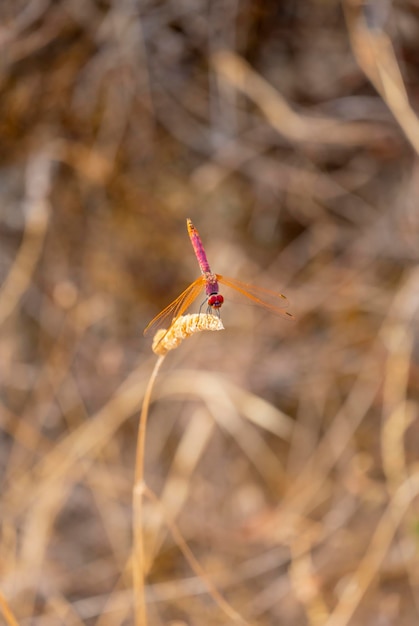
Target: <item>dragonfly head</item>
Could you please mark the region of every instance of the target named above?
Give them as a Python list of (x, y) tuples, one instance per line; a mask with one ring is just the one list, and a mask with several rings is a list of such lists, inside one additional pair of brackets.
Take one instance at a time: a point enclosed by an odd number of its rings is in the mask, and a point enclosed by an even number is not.
[(207, 300), (208, 307), (214, 308), (215, 309), (219, 309), (222, 305), (224, 301), (224, 297), (221, 294), (217, 293), (212, 293), (208, 298), (208, 302)]

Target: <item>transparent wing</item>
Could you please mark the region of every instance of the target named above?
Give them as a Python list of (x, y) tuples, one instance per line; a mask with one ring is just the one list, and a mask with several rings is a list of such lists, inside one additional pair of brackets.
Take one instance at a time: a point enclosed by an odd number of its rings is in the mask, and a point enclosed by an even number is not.
[(285, 311), (288, 305), (288, 300), (283, 294), (245, 283), (236, 279), (231, 278), (216, 274), (217, 280), (222, 284), (242, 294), (251, 301), (284, 318), (289, 319), (294, 319), (293, 315), (287, 311)]
[(205, 286), (205, 280), (202, 275), (191, 284), (170, 304), (154, 318), (151, 321), (144, 330), (144, 334), (149, 334), (154, 331), (159, 327), (164, 327), (169, 328), (175, 320), (183, 314), (198, 296)]

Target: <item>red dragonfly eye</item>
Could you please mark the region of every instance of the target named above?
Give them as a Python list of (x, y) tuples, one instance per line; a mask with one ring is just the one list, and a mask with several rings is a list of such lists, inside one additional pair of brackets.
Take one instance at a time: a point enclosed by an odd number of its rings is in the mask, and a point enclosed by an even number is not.
[(224, 297), (220, 294), (213, 294), (209, 296), (207, 304), (209, 306), (213, 308), (220, 308), (222, 305), (224, 301)]

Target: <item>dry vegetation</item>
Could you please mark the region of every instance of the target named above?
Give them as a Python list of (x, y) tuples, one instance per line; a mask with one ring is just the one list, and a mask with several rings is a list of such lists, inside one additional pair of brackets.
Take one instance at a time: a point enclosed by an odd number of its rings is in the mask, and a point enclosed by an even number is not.
[[(231, 0), (1, 0), (0, 131), (0, 385), (0, 624), (28, 626), (72, 625), (205, 626), (239, 623), (261, 626), (411, 626), (419, 621), (419, 439), (418, 416), (419, 382), (419, 165), (419, 0), (276, 1)], [(145, 485), (137, 484), (141, 524), (133, 534), (133, 487), (140, 463), (136, 443), (142, 401), (157, 358), (141, 332), (149, 320), (199, 274), (184, 225), (190, 216), (202, 234), (214, 271), (286, 292), (298, 321), (287, 322), (227, 297), (222, 313), (225, 332), (198, 334), (166, 356), (153, 387), (145, 444)], [(132, 553), (141, 530), (145, 551)], [(147, 611), (141, 603), (144, 574)]]

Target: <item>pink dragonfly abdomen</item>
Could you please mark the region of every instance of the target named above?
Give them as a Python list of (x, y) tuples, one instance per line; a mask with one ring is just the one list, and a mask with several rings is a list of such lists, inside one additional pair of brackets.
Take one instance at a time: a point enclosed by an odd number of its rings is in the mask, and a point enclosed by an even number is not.
[(200, 266), (201, 271), (203, 275), (208, 274), (212, 274), (210, 266), (208, 261), (206, 255), (201, 239), (198, 232), (194, 226), (189, 218), (187, 220), (187, 225), (188, 233), (198, 261)]
[[(187, 227), (189, 236), (202, 273), (205, 279), (205, 290), (208, 297), (209, 295), (208, 305), (215, 308), (220, 308), (224, 300), (222, 296), (219, 293), (219, 287), (216, 275), (212, 273), (201, 239), (198, 232), (188, 217), (187, 222)], [(212, 297), (218, 295), (218, 298)]]

